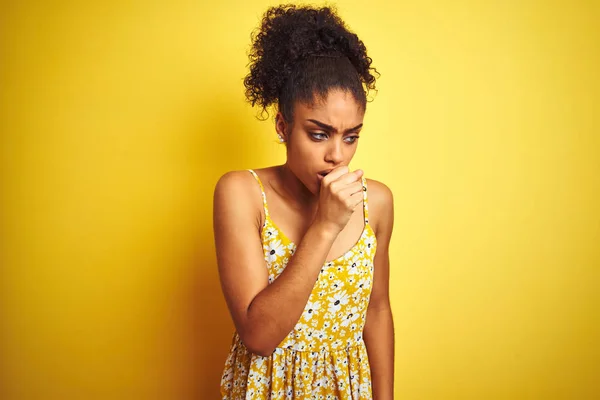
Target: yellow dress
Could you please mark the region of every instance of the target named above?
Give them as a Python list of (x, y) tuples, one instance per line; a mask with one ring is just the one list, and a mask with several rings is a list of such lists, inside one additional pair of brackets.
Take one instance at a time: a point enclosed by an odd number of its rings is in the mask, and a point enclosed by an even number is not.
[[(376, 249), (376, 237), (368, 221), (367, 192), (366, 181), (363, 177), (364, 210), (365, 227), (357, 243), (343, 255), (323, 265), (302, 315), (296, 325), (270, 356), (262, 357), (249, 352), (242, 342), (238, 334), (234, 334), (230, 352), (227, 358), (221, 381), (222, 400), (287, 399), (372, 399), (370, 368), (366, 349), (362, 335), (373, 282), (373, 262)], [(270, 218), (263, 185), (254, 171), (249, 170), (261, 186), (265, 216), (265, 220), (261, 233), (264, 253), (269, 275), (269, 283), (273, 282), (284, 269), (296, 247), (277, 227)]]

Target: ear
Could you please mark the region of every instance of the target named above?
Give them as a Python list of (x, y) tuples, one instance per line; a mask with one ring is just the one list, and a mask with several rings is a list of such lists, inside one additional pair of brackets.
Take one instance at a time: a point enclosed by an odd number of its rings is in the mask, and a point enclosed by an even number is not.
[(285, 120), (282, 113), (278, 112), (275, 119), (275, 127), (278, 134), (279, 135), (283, 138), (286, 143), (287, 141), (288, 124)]

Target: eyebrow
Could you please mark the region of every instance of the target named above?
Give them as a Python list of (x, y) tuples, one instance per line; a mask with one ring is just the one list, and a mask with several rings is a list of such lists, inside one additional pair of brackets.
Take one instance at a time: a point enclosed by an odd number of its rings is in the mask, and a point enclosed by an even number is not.
[[(309, 121), (322, 128), (322, 129), (334, 132), (337, 132), (337, 129), (330, 125), (324, 123), (317, 120), (311, 119), (307, 119), (307, 121)], [(346, 129), (344, 133), (348, 133), (353, 132), (359, 129), (364, 125), (362, 123), (352, 128)]]

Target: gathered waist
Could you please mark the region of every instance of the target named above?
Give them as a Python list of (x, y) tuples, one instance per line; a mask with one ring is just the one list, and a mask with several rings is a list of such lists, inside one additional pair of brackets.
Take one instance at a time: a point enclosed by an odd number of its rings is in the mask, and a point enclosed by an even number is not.
[[(291, 345), (281, 345), (287, 341), (285, 341), (274, 349), (273, 354), (283, 355), (292, 353), (293, 354), (299, 353), (301, 354), (315, 356), (324, 356), (332, 354), (345, 353), (356, 351), (357, 348), (366, 347), (362, 336), (356, 340), (352, 340), (346, 341), (343, 345), (337, 346), (335, 341), (327, 345), (322, 345), (318, 348), (302, 345), (295, 344)], [(250, 353), (250, 352), (242, 341), (239, 335), (235, 332), (234, 339), (234, 347), (242, 346), (246, 352)]]

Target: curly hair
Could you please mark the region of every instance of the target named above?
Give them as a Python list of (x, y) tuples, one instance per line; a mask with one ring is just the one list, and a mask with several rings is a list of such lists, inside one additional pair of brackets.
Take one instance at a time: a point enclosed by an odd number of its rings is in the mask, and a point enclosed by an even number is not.
[(365, 110), (368, 92), (375, 89), (375, 74), (379, 75), (375, 68), (371, 67), (372, 60), (367, 55), (366, 47), (357, 35), (348, 30), (344, 23), (332, 7), (314, 8), (310, 6), (280, 5), (268, 9), (264, 15), (260, 26), (252, 35), (252, 44), (249, 54), (249, 73), (244, 80), (246, 98), (253, 106), (257, 105), (261, 107), (260, 116), (268, 115), (268, 107), (275, 106), (283, 115), (284, 119), (291, 121), (293, 117), (293, 107), (296, 101), (312, 104), (316, 97), (324, 98), (332, 87), (348, 90)]

